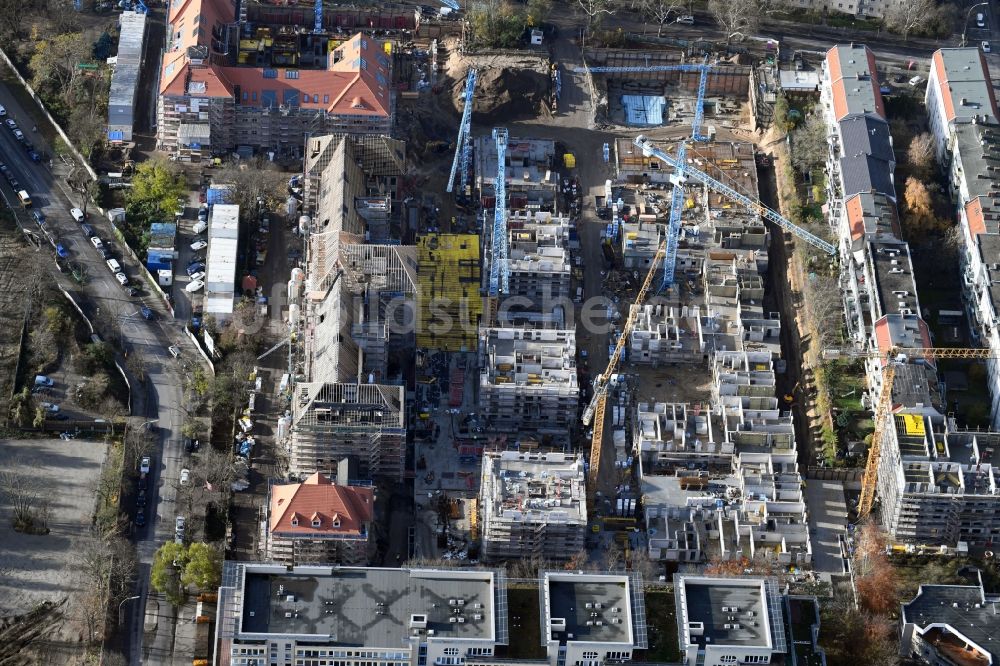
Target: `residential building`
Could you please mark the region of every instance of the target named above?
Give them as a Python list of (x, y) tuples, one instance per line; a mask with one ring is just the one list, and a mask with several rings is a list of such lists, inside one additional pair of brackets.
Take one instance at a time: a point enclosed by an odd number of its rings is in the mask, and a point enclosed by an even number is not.
[(903, 657), (934, 666), (991, 666), (1000, 663), (1000, 649), (992, 642), (1000, 633), (1000, 616), (996, 612), (996, 606), (1000, 601), (995, 595), (986, 595), (980, 575), (977, 571), (978, 585), (945, 585), (925, 584), (920, 586), (915, 599), (901, 605), (900, 622), (901, 626), (900, 653)]
[(216, 666), (319, 666), (336, 661), (351, 666), (404, 666), (462, 664), (466, 658), (492, 656), (497, 646), (508, 643), (506, 586), (502, 573), (481, 569), (452, 570), (293, 566), (265, 563), (226, 562), (219, 595), (216, 630)]
[(508, 309), (535, 311), (549, 311), (555, 307), (567, 307), (570, 301), (571, 259), (569, 248), (569, 234), (572, 224), (568, 218), (554, 216), (550, 213), (540, 211), (529, 214), (515, 214), (508, 217), (509, 251), (508, 269), (510, 276), (510, 289), (506, 298), (518, 298)]
[[(508, 139), (505, 164), (507, 208), (512, 216), (519, 213), (531, 215), (538, 210), (555, 214), (559, 212), (559, 173), (556, 169), (556, 148), (554, 140), (512, 137)], [(487, 208), (493, 208), (495, 204), (495, 183), (497, 172), (497, 152), (496, 143), (491, 134), (487, 133), (475, 138), (475, 188), (480, 194), (482, 205)]]
[(483, 454), (479, 504), (483, 557), (490, 561), (538, 557), (548, 560), (565, 560), (579, 553), (584, 547), (587, 525), (587, 507), (583, 455), (573, 456), (561, 453), (528, 453), (516, 451)]
[(417, 238), (419, 280), (417, 294), (416, 321), (416, 345), (421, 348), (455, 352), (476, 349), (480, 323), (483, 313), (483, 300), (480, 292), (481, 282), (480, 236), (472, 234), (424, 234)]
[(775, 580), (763, 578), (732, 578), (677, 575), (674, 580), (680, 648), (684, 666), (728, 666), (732, 664), (770, 664), (784, 658), (789, 646), (783, 610), (783, 600)]
[(979, 47), (937, 49), (932, 56), (925, 97), (929, 126), (935, 141), (935, 156), (940, 165), (947, 166), (950, 161), (949, 153), (953, 148), (952, 130), (959, 124), (996, 124), (1000, 121), (995, 94), (989, 74), (985, 56)]
[(136, 11), (123, 11), (118, 19), (120, 27), (118, 49), (114, 62), (108, 101), (108, 114), (107, 139), (111, 144), (132, 142), (135, 122), (134, 114), (135, 102), (140, 73), (143, 65), (143, 51), (146, 29), (146, 14)]
[(324, 474), (314, 472), (301, 483), (270, 485), (269, 492), (266, 537), (264, 551), (266, 560), (291, 565), (316, 564), (366, 564), (373, 550), (372, 528), (375, 496), (372, 487), (346, 485), (349, 481), (338, 474), (337, 484)]
[(303, 478), (316, 472), (334, 474), (339, 460), (354, 456), (358, 461), (361, 472), (366, 477), (402, 478), (406, 455), (405, 386), (361, 383), (340, 383), (332, 381), (314, 381), (297, 384), (292, 402), (290, 472)]
[(157, 147), (175, 155), (177, 159), (196, 161), (243, 146), (290, 156), (302, 156), (303, 135), (342, 132), (354, 134), (389, 134), (394, 113), (390, 59), (379, 40), (359, 34), (344, 41), (328, 33), (314, 33), (310, 14), (307, 32), (288, 25), (289, 16), (275, 17), (275, 23), (249, 22), (244, 14), (223, 0), (185, 0), (171, 4), (168, 15), (169, 33), (160, 73), (157, 109)]
[(882, 527), (897, 541), (913, 544), (943, 545), (953, 548), (966, 544), (988, 546), (1000, 539), (1000, 484), (1000, 433), (959, 430), (952, 420), (917, 410), (897, 410), (883, 434), (878, 484)]
[(567, 441), (578, 420), (579, 386), (577, 380), (575, 332), (571, 330), (545, 329), (485, 328), (480, 330), (479, 351), (479, 404), (481, 413), (490, 427), (517, 433), (521, 436), (541, 438), (554, 443)]
[(641, 576), (634, 574), (597, 574), (578, 572), (556, 572), (548, 571), (539, 573), (540, 584), (542, 640), (546, 643), (549, 656), (558, 655), (558, 663), (579, 666), (626, 662), (632, 659), (634, 651), (648, 648), (645, 604)]
[(627, 354), (630, 361), (636, 364), (648, 364), (654, 367), (669, 363), (703, 363), (706, 344), (702, 329), (702, 319), (700, 307), (696, 305), (675, 308), (661, 303), (646, 303), (641, 305), (634, 304), (629, 307), (636, 313), (632, 332), (627, 349)]

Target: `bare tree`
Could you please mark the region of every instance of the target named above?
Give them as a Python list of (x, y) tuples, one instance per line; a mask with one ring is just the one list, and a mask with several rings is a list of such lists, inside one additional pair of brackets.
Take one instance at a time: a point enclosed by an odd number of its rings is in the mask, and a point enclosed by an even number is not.
[(757, 31), (762, 18), (783, 8), (784, 4), (783, 0), (709, 0), (708, 8), (726, 34), (727, 45), (735, 38), (744, 39)]
[(143, 457), (155, 450), (155, 439), (153, 435), (149, 430), (138, 427), (137, 419), (131, 419), (129, 427), (125, 429), (124, 442), (124, 453), (126, 469), (137, 469)]
[(612, 15), (617, 11), (616, 0), (578, 0), (578, 3), (584, 13), (587, 17), (587, 34), (592, 35), (600, 25), (603, 17)]
[(47, 519), (48, 512), (45, 496), (39, 483), (34, 477), (15, 471), (18, 466), (15, 462), (9, 469), (0, 472), (0, 494), (11, 509), (13, 527), (16, 531), (32, 534), (44, 534), (48, 532)]
[(891, 3), (885, 14), (884, 20), (887, 28), (901, 35), (905, 42), (912, 31), (925, 29), (937, 16), (937, 8), (935, 0), (907, 0), (909, 1)]
[(230, 193), (232, 197), (232, 202), (240, 206), (242, 212), (249, 214), (260, 209), (267, 210), (275, 209), (285, 200), (285, 177), (274, 164), (258, 156), (248, 161), (234, 163), (222, 168), (216, 175), (217, 180), (231, 185)]
[(794, 166), (801, 172), (807, 172), (823, 165), (828, 154), (829, 149), (826, 140), (827, 127), (824, 119), (817, 111), (807, 117), (803, 124), (792, 132), (791, 136), (793, 148), (791, 152), (791, 160)]
[(925, 177), (929, 176), (934, 166), (935, 158), (934, 141), (932, 136), (928, 133), (924, 132), (913, 138), (907, 150), (907, 161), (917, 175)]
[(643, 15), (657, 25), (657, 37), (661, 36), (663, 27), (675, 14), (679, 14), (685, 8), (685, 3), (681, 0), (641, 0), (639, 8)]

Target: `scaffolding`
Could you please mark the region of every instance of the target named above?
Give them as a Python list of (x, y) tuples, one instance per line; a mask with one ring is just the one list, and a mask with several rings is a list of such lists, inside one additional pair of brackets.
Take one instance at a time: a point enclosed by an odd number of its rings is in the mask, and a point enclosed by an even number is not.
[(418, 288), (416, 344), (418, 348), (432, 349), (453, 352), (472, 350), (476, 348), (479, 321), (483, 313), (483, 302), (480, 294), (481, 274), (479, 235), (469, 234), (429, 234), (418, 239), (417, 249), (418, 261)]

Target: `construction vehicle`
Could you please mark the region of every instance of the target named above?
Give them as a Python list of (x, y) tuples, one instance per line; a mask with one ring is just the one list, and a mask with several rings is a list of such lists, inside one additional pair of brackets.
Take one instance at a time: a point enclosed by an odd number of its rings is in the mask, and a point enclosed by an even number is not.
[(857, 510), (857, 518), (859, 522), (870, 514), (874, 506), (877, 484), (882, 442), (892, 413), (892, 391), (897, 365), (904, 363), (911, 359), (939, 360), (944, 359), (981, 359), (1000, 358), (1000, 353), (990, 349), (978, 348), (907, 348), (893, 347), (887, 351), (854, 349), (828, 349), (823, 352), (824, 359), (833, 360), (841, 358), (880, 360), (884, 361), (882, 386), (875, 411), (874, 420), (874, 430), (862, 481), (862, 488)]

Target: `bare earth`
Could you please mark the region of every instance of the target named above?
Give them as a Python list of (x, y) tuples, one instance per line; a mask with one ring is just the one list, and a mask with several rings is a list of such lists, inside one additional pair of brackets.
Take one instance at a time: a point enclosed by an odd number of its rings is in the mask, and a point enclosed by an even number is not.
[[(5, 496), (0, 498), (0, 618), (28, 612), (43, 601), (56, 601), (70, 597), (67, 607), (74, 607), (73, 595), (81, 589), (76, 554), (89, 531), (95, 504), (95, 489), (106, 454), (105, 443), (80, 440), (63, 441), (56, 439), (0, 440), (0, 470), (30, 475), (41, 483), (41, 496), (48, 502), (50, 534), (37, 536), (18, 533), (13, 530), (11, 505)], [(64, 626), (61, 633), (67, 638), (78, 633), (73, 627)]]

